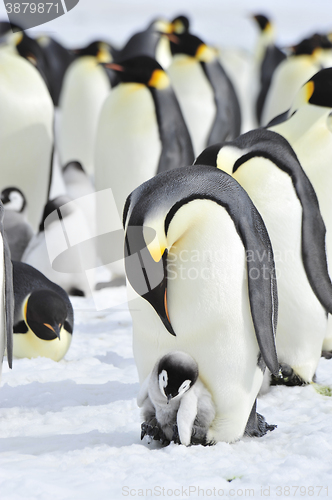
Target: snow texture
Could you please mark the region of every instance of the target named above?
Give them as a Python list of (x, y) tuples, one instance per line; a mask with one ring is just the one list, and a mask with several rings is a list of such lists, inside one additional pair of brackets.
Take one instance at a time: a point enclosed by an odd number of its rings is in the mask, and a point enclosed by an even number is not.
[[(164, 449), (157, 443), (140, 442), (140, 411), (136, 403), (139, 384), (131, 347), (131, 319), (128, 309), (112, 307), (120, 302), (126, 303), (125, 287), (101, 289), (98, 293), (109, 309), (96, 312), (92, 299), (72, 298), (75, 314), (75, 327), (72, 344), (64, 360), (57, 362), (44, 358), (14, 360), (12, 372), (4, 363), (0, 401), (0, 500), (103, 500), (139, 497), (144, 498), (204, 498), (208, 497), (259, 498), (326, 498), (332, 495), (332, 398), (317, 393), (313, 385), (301, 387), (274, 387), (258, 400), (258, 410), (270, 424), (278, 424), (277, 429), (261, 438), (243, 438), (234, 444), (220, 443), (212, 447), (170, 445)], [(124, 0), (80, 0), (79, 5), (63, 17), (30, 31), (30, 35), (46, 33), (73, 47), (81, 45), (95, 38), (107, 38), (120, 46), (134, 30), (143, 29), (149, 20), (160, 14), (171, 17), (184, 12), (191, 16), (194, 31), (208, 41), (226, 47), (237, 46), (252, 50), (258, 32), (248, 17), (251, 13), (264, 12), (273, 17), (278, 29), (278, 40), (281, 44), (292, 43), (313, 32), (331, 30), (332, 0), (270, 1), (188, 0), (171, 0), (167, 2)], [(332, 360), (320, 359), (316, 382), (332, 385)], [(0, 14), (4, 19), (5, 11), (2, 3)]]

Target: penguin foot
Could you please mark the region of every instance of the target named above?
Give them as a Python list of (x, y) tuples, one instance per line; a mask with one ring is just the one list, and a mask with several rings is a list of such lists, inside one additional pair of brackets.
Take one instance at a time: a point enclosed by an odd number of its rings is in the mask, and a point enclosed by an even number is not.
[(250, 425), (247, 424), (244, 434), (245, 436), (254, 437), (261, 437), (265, 435), (268, 431), (272, 431), (278, 426), (273, 424), (271, 425), (266, 422), (264, 417), (260, 414), (256, 412), (254, 426), (252, 421), (251, 420)]
[(156, 418), (154, 417), (148, 421), (141, 424), (141, 440), (146, 436), (150, 437), (154, 440), (158, 440), (159, 441), (164, 445), (168, 445), (170, 442), (165, 435), (160, 426)]
[(327, 351), (323, 350), (321, 354), (321, 357), (324, 357), (326, 359), (331, 359), (332, 357), (332, 351)]
[(279, 368), (279, 374), (276, 378), (273, 374), (271, 380), (271, 385), (276, 385), (297, 386), (301, 386), (307, 384), (301, 377), (299, 377), (289, 365), (285, 363), (280, 363)]
[[(208, 443), (207, 441), (206, 434), (206, 430), (204, 427), (196, 426), (198, 425), (193, 425), (191, 440), (191, 445), (201, 445), (206, 446), (210, 444), (215, 444), (213, 443)], [(173, 427), (173, 432), (172, 441), (176, 444), (181, 444), (178, 432), (178, 428), (176, 424)]]

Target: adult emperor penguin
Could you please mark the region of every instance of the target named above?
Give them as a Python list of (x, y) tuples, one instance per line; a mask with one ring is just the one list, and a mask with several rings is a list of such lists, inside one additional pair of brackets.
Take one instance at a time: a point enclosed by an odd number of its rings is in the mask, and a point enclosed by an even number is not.
[(286, 58), (286, 54), (275, 45), (275, 29), (273, 23), (264, 15), (258, 14), (253, 16), (253, 17), (260, 29), (260, 37), (256, 53), (256, 55), (258, 70), (258, 88), (255, 103), (255, 110), (257, 123), (261, 124), (261, 117), (265, 101), (271, 82), (273, 74), (279, 64)]
[(71, 343), (74, 323), (73, 309), (67, 294), (63, 289), (47, 279), (44, 275), (34, 268), (24, 263), (13, 261), (13, 282), (15, 301), (13, 352), (14, 357), (21, 358), (34, 358), (39, 356), (48, 357), (56, 361), (61, 360), (68, 350)]
[(322, 49), (314, 39), (309, 43), (301, 44), (295, 52), (280, 63), (273, 74), (271, 82), (265, 101), (261, 116), (261, 124), (266, 125), (274, 118), (290, 108), (298, 91), (306, 81), (322, 68), (322, 65), (325, 55)]
[[(37, 269), (53, 282), (60, 286), (69, 294), (81, 296), (90, 295), (94, 286), (93, 276), (88, 280), (85, 271), (96, 267), (94, 242), (91, 238), (90, 228), (85, 213), (80, 204), (80, 200), (76, 201), (64, 195), (51, 200), (46, 204), (39, 231), (30, 241), (22, 257), (22, 261)], [(81, 201), (84, 207), (84, 197)]]
[[(271, 126), (270, 130), (278, 133), (287, 139), (298, 156), (302, 166), (314, 188), (318, 198), (320, 209), (326, 228), (326, 248), (330, 273), (332, 264), (332, 222), (331, 213), (332, 205), (331, 201), (332, 183), (330, 168), (330, 160), (332, 153), (332, 69), (328, 68), (320, 71), (311, 78), (299, 91), (290, 110), (284, 115), (284, 120), (278, 124)], [(332, 351), (332, 323), (331, 318), (329, 314), (328, 323), (328, 332), (323, 344), (323, 351)]]
[(311, 382), (319, 361), (327, 324), (327, 313), (332, 311), (332, 286), (328, 272), (325, 248), (325, 228), (314, 189), (304, 172), (290, 144), (280, 135), (268, 130), (258, 129), (249, 132), (231, 142), (212, 146), (206, 150), (197, 158), (196, 162), (214, 165), (230, 173), (248, 193), (261, 215), (266, 225), (274, 250), (278, 283), (279, 307), (276, 340), (278, 359), (282, 364), (283, 378), (275, 381), (292, 385)]
[(38, 225), (45, 204), (47, 200), (50, 185), (53, 150), (53, 104), (45, 83), (38, 71), (33, 65), (18, 54), (15, 47), (22, 35), (18, 33), (6, 35), (0, 47), (0, 106), (1, 110), (0, 125), (0, 146), (1, 154), (0, 163), (1, 175), (0, 190), (10, 186), (15, 186), (24, 192), (27, 200), (28, 212), (28, 219), (35, 231)]
[(10, 251), (12, 260), (20, 261), (24, 251), (32, 237), (34, 233), (32, 228), (26, 218), (26, 200), (24, 194), (18, 189), (14, 187), (3, 189), (0, 196), (5, 209), (4, 218), (4, 228)]
[(169, 37), (172, 37), (172, 33), (175, 27), (176, 28), (180, 29), (180, 23), (172, 23), (163, 18), (157, 18), (150, 22), (147, 28), (140, 32), (136, 33), (127, 41), (125, 45), (115, 56), (115, 61), (121, 61), (133, 58), (139, 56), (147, 56), (157, 60), (160, 65), (165, 69), (169, 66), (172, 60), (172, 56), (169, 44)]
[(227, 441), (232, 442), (238, 439), (246, 432), (250, 435), (264, 435), (270, 428), (256, 413), (256, 401), (266, 364), (277, 376), (278, 366), (274, 340), (274, 332), (277, 319), (277, 299), (272, 248), (263, 221), (248, 196), (238, 183), (227, 174), (212, 167), (197, 165), (159, 174), (137, 188), (127, 199), (124, 212), (126, 267), (129, 306), (133, 321), (133, 350), (141, 385), (145, 381), (158, 359), (173, 350), (184, 351), (197, 361), (201, 380), (211, 394), (216, 410), (216, 415), (207, 433), (207, 442)]
[(173, 56), (173, 60), (168, 69), (171, 81), (183, 112), (193, 143), (196, 156), (208, 145), (221, 141), (234, 138), (239, 135), (241, 127), (241, 116), (239, 104), (233, 85), (219, 62), (217, 51), (203, 43), (201, 39), (189, 33), (177, 34), (177, 40), (170, 43)]
[(0, 379), (1, 377), (4, 353), (6, 352), (8, 365), (12, 369), (13, 345), (13, 334), (14, 312), (14, 296), (13, 287), (12, 266), (9, 247), (5, 236), (3, 224), (4, 214), (4, 209), (2, 204), (0, 201), (0, 245), (2, 256), (2, 264), (0, 268), (0, 293), (1, 297), (0, 308)]
[(58, 106), (64, 76), (69, 66), (74, 60), (76, 58), (76, 54), (62, 45), (58, 41), (51, 37), (44, 35), (37, 38), (36, 41), (39, 45), (44, 55), (49, 82), (49, 87), (52, 99), (55, 106)]
[(138, 406), (142, 407), (143, 419), (141, 439), (146, 435), (168, 444), (172, 440), (181, 444), (188, 445), (197, 443), (204, 443), (209, 428), (215, 417), (215, 408), (210, 394), (200, 379), (198, 366), (195, 360), (185, 352), (174, 351), (167, 354), (157, 361), (151, 373), (143, 385), (137, 398)]
[(98, 118), (103, 104), (111, 89), (111, 83), (104, 68), (99, 63), (111, 62), (113, 59), (111, 47), (104, 42), (93, 42), (84, 48), (76, 51), (76, 60), (70, 65), (65, 74), (59, 101), (60, 112), (59, 121), (57, 128), (58, 148), (61, 166), (63, 166), (72, 161), (79, 161), (87, 173), (92, 176), (94, 172), (93, 156)]
[[(122, 213), (125, 200), (132, 190), (156, 174), (192, 163), (194, 156), (191, 140), (183, 117), (168, 76), (156, 60), (142, 56), (117, 64), (106, 65), (118, 73), (119, 81), (105, 101), (100, 114), (96, 139), (95, 158), (95, 187), (97, 191), (111, 187), (119, 215)], [(104, 263), (109, 264), (109, 250), (103, 246), (100, 250), (100, 255)], [(106, 214), (97, 212), (97, 221)], [(124, 272), (123, 265), (119, 265), (119, 274)]]

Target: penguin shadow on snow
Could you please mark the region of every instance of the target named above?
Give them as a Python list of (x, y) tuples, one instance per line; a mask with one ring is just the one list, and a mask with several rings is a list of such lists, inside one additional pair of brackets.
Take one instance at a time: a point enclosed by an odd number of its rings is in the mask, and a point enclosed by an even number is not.
[(12, 387), (6, 384), (1, 389), (1, 396), (0, 411), (4, 409), (21, 407), (21, 409), (32, 408), (38, 411), (41, 416), (49, 412), (59, 412), (68, 407), (77, 407), (82, 406), (97, 407), (124, 400), (129, 400), (136, 398), (139, 388), (139, 383), (131, 384), (114, 381), (110, 381), (103, 384), (78, 384), (70, 379), (58, 382), (49, 382), (45, 383), (37, 382), (33, 382), (27, 385)]
[(138, 433), (134, 431), (128, 432), (124, 432), (118, 431), (110, 433), (102, 433), (99, 431), (96, 430), (81, 434), (70, 434), (35, 437), (18, 437), (0, 438), (0, 445), (2, 453), (9, 452), (18, 452), (23, 455), (31, 455), (35, 456), (42, 455), (46, 455), (49, 453), (63, 453), (87, 449), (103, 446), (121, 448), (139, 443), (139, 438)]
[(116, 353), (111, 351), (110, 351), (105, 354), (106, 355), (99, 356), (95, 356), (95, 358), (102, 362), (107, 364), (112, 365), (117, 368), (123, 369), (133, 365), (135, 365), (134, 359), (132, 358), (124, 358)]

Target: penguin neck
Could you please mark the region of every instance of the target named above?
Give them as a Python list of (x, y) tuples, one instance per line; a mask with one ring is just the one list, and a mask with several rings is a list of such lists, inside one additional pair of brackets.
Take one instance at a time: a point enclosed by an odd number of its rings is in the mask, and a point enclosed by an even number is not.
[(268, 129), (278, 133), (287, 139), (290, 144), (296, 149), (296, 142), (307, 132), (321, 121), (326, 121), (332, 109), (324, 107), (312, 105), (308, 103), (308, 104), (302, 106), (287, 120)]
[(173, 90), (171, 87), (162, 90), (150, 87), (149, 88), (154, 101), (160, 139), (162, 144), (162, 148), (157, 171), (159, 173), (175, 169), (179, 167), (192, 164), (194, 160), (194, 154), (191, 141), (188, 130), (183, 117), (180, 107)]

